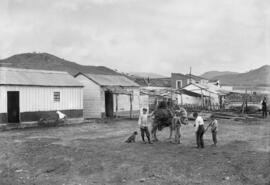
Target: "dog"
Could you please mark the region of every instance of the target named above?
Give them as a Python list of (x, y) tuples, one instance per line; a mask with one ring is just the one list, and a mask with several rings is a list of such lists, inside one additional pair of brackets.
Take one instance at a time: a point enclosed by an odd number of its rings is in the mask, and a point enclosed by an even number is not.
[(124, 142), (129, 143), (135, 142), (136, 138), (136, 136), (138, 133), (136, 131)]

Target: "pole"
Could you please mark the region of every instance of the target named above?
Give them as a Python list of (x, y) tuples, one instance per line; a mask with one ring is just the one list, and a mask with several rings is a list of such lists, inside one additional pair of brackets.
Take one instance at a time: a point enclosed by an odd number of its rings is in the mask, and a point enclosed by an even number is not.
[(115, 116), (117, 119), (118, 113), (118, 94), (116, 94), (116, 111)]
[(130, 94), (130, 119), (132, 119), (132, 98), (133, 94)]
[(246, 96), (245, 101), (245, 111), (247, 114), (248, 102), (247, 104), (248, 100), (247, 90), (246, 88), (245, 94), (246, 94), (245, 98)]
[(189, 85), (191, 82), (191, 72), (192, 68), (190, 66), (190, 72), (189, 77), (190, 75), (190, 80)]

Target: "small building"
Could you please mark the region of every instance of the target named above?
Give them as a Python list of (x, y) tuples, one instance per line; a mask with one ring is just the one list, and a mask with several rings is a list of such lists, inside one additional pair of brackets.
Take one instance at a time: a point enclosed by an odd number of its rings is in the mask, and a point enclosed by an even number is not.
[(82, 117), (83, 107), (83, 85), (78, 82), (70, 75), (66, 72), (38, 70), (23, 69), (0, 67), (0, 123), (15, 123), (33, 121), (37, 121), (41, 118), (46, 118), (56, 114), (55, 112), (58, 110), (66, 114), (68, 118), (78, 118)]
[(186, 86), (191, 83), (198, 84), (207, 84), (209, 80), (201, 77), (190, 74), (185, 75), (180, 73), (172, 73), (171, 76), (171, 87), (174, 89), (180, 89)]
[(83, 113), (84, 119), (111, 117), (127, 116), (132, 117), (139, 114), (139, 85), (126, 77), (121, 75), (109, 75), (91, 74), (79, 73), (75, 75), (76, 79), (84, 85), (84, 92), (83, 101), (84, 109)]

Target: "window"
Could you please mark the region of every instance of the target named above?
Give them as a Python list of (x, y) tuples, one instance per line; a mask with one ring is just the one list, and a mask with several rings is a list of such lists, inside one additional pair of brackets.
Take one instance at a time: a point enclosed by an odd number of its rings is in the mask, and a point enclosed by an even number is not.
[(176, 80), (176, 89), (182, 88), (182, 80)]
[(53, 96), (54, 102), (60, 102), (60, 92), (54, 92)]

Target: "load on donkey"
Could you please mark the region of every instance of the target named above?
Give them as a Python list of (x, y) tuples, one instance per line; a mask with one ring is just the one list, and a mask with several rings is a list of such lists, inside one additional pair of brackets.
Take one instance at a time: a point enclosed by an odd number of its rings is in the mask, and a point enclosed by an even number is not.
[(169, 138), (170, 140), (172, 136), (172, 132), (175, 128), (176, 130), (175, 125), (172, 124), (173, 117), (176, 112), (180, 115), (180, 124), (184, 124), (184, 125), (188, 124), (187, 113), (185, 109), (178, 106), (172, 106), (172, 104), (168, 107), (166, 102), (165, 101), (161, 101), (163, 102), (160, 102), (157, 108), (154, 112), (153, 115), (154, 115), (151, 133), (153, 142), (154, 141), (158, 141), (156, 134), (157, 130), (161, 131), (162, 129), (166, 127), (170, 127), (170, 138)]

